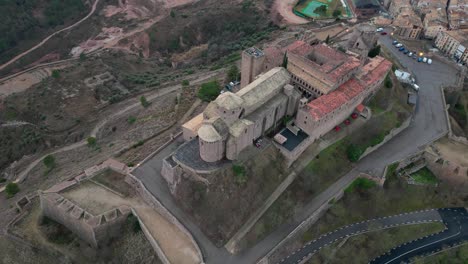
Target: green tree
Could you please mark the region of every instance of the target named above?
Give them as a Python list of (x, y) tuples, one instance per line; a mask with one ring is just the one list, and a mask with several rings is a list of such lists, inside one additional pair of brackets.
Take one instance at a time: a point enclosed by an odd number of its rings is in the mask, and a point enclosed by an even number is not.
[(390, 79), (389, 75), (387, 75), (384, 81), (384, 86), (389, 89), (393, 87), (393, 84), (391, 78)]
[(151, 104), (147, 101), (147, 100), (145, 96), (141, 96), (140, 98), (140, 102), (143, 107), (146, 108)]
[(5, 187), (5, 191), (7, 198), (11, 198), (12, 197), (20, 191), (20, 189), (17, 183), (11, 182), (9, 182)]
[(320, 6), (316, 8), (315, 7), (314, 13), (318, 14), (322, 16), (325, 16), (327, 11), (327, 7), (326, 5), (322, 5)]
[(330, 36), (328, 34), (325, 41), (326, 44), (329, 44), (330, 40)]
[(95, 147), (97, 143), (97, 139), (94, 137), (89, 137), (88, 136), (87, 141), (88, 146), (93, 147)]
[(339, 9), (335, 10), (334, 10), (332, 15), (334, 16), (332, 17), (339, 18), (337, 17), (341, 16), (342, 13), (341, 10), (337, 10)]
[(229, 69), (227, 73), (226, 80), (228, 82), (239, 79), (239, 70), (237, 66), (236, 65), (232, 65)]
[(52, 77), (57, 79), (58, 78), (60, 77), (60, 72), (57, 70), (53, 70), (51, 76), (52, 74)]
[(80, 52), (79, 59), (81, 61), (87, 60), (86, 59), (86, 55), (83, 51), (81, 54)]
[(381, 46), (379, 45), (377, 45), (373, 47), (368, 53), (368, 57), (373, 58), (379, 55), (381, 50)]
[(49, 171), (53, 169), (56, 165), (54, 156), (52, 155), (47, 155), (43, 160), (43, 162), (46, 167)]
[(174, 11), (172, 9), (170, 12), (170, 16), (173, 18), (175, 18), (176, 15)]
[(207, 102), (214, 100), (219, 95), (220, 89), (221, 88), (217, 80), (215, 80), (202, 84), (200, 89), (198, 92), (198, 97), (204, 101), (209, 101)]
[(288, 60), (287, 53), (285, 53), (283, 58), (282, 67), (287, 68), (288, 62)]
[(351, 144), (347, 147), (347, 151), (346, 149), (348, 159), (352, 162), (357, 162), (364, 151), (359, 147), (353, 144)]

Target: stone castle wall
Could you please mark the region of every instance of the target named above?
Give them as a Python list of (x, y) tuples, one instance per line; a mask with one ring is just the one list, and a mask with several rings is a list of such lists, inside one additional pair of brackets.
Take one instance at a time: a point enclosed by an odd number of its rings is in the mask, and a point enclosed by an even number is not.
[(40, 202), (42, 214), (58, 222), (66, 227), (79, 237), (88, 243), (93, 247), (96, 248), (100, 245), (107, 243), (112, 239), (121, 235), (121, 229), (127, 218), (130, 213), (130, 208), (126, 206), (122, 206), (99, 215), (95, 216), (91, 214), (69, 200), (57, 193), (40, 193)]

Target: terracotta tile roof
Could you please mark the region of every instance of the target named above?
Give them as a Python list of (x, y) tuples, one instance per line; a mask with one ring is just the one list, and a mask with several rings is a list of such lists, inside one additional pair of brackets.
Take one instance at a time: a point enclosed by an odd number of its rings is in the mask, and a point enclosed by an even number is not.
[(317, 121), (337, 109), (342, 105), (364, 92), (367, 87), (383, 79), (388, 71), (391, 69), (392, 63), (384, 58), (378, 56), (365, 65), (362, 70), (362, 73), (355, 77), (351, 78), (334, 91), (328, 94), (322, 96), (308, 103), (309, 111), (313, 119)]
[(310, 45), (303, 41), (299, 40), (297, 41), (296, 41), (285, 48), (284, 51), (291, 52), (298, 55), (303, 56), (305, 56), (309, 54), (313, 51), (313, 46)]
[(360, 112), (364, 112), (362, 111), (366, 108), (365, 107), (363, 104), (359, 104), (356, 108), (357, 111)]

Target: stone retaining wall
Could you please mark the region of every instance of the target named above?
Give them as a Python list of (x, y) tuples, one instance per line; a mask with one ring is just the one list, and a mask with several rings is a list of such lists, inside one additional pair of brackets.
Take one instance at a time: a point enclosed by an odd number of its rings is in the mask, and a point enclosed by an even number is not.
[[(186, 228), (186, 227), (181, 224), (178, 219), (174, 216), (154, 197), (140, 180), (130, 173), (128, 173), (125, 181), (135, 189), (143, 200), (154, 209), (167, 220), (173, 224), (186, 235), (190, 240), (194, 247), (197, 252), (199, 259), (203, 261), (203, 256), (201, 251), (197, 243), (190, 232)], [(154, 249), (157, 251), (157, 248)]]
[(159, 244), (153, 237), (144, 223), (140, 218), (133, 208), (131, 209), (133, 214), (138, 220), (142, 230), (144, 233), (146, 237), (156, 252), (159, 258), (163, 264), (170, 264), (170, 262), (165, 254), (159, 245)]
[(360, 160), (376, 150), (386, 143), (394, 137), (400, 133), (404, 130), (410, 125), (412, 117), (412, 115), (406, 119), (400, 127), (392, 129), (387, 136), (385, 136), (384, 140), (380, 143), (374, 146), (370, 147), (367, 148), (364, 153), (360, 156), (359, 160)]

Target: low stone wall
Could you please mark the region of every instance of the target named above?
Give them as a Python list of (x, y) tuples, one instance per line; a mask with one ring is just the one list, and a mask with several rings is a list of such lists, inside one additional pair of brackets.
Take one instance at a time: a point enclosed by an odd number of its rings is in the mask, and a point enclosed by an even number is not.
[(138, 220), (143, 232), (157, 254), (159, 258), (163, 264), (170, 264), (170, 262), (165, 254), (159, 245), (159, 244), (154, 238), (151, 234), (148, 229), (144, 223), (140, 218), (133, 208), (131, 209), (133, 214)]
[(408, 127), (409, 127), (412, 117), (411, 115), (410, 117), (406, 119), (400, 127), (392, 129), (387, 136), (385, 136), (384, 140), (380, 143), (374, 146), (370, 147), (368, 147), (360, 157), (359, 160), (360, 160), (376, 150), (386, 143), (394, 137), (400, 133)]
[(94, 216), (64, 197), (57, 193), (40, 193), (40, 203), (42, 214), (58, 222), (66, 227), (93, 247), (98, 249), (99, 245), (107, 243), (113, 238), (120, 236), (122, 227), (125, 223), (127, 218), (131, 211), (129, 207), (125, 206), (120, 206), (119, 208), (113, 209), (98, 216)]
[[(140, 180), (130, 173), (128, 173), (125, 181), (133, 187), (137, 191), (140, 196), (146, 203), (152, 207), (160, 214), (182, 231), (189, 238), (197, 252), (198, 256), (203, 264), (203, 256), (201, 251), (197, 243), (190, 232), (186, 228), (186, 227), (181, 224), (178, 219), (174, 216), (154, 197)], [(158, 250), (155, 248), (156, 252)]]

